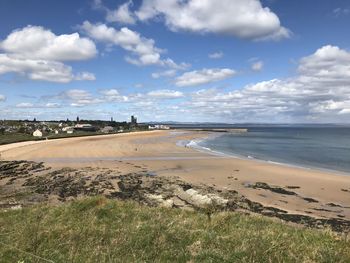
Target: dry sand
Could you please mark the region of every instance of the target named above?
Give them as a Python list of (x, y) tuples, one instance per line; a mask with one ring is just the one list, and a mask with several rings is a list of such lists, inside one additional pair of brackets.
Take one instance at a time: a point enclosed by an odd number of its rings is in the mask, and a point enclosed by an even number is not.
[[(63, 139), (33, 143), (23, 143), (0, 146), (0, 152), (3, 159), (8, 160), (24, 160), (43, 161), (53, 167), (96, 167), (117, 168), (121, 171), (128, 172), (138, 171), (141, 166), (159, 176), (177, 176), (186, 181), (197, 184), (205, 184), (221, 189), (230, 189), (235, 190), (252, 200), (259, 202), (267, 206), (271, 206), (285, 210), (289, 212), (327, 218), (336, 217), (350, 219), (350, 175), (341, 175), (328, 172), (304, 169), (248, 160), (243, 160), (231, 157), (216, 156), (208, 153), (177, 145), (178, 141), (195, 139), (208, 136), (208, 132), (178, 131), (152, 131), (150, 132), (139, 132), (124, 134)], [(271, 186), (277, 186), (295, 193), (295, 195), (277, 193), (268, 189), (255, 188), (249, 187), (258, 182), (264, 182)]]

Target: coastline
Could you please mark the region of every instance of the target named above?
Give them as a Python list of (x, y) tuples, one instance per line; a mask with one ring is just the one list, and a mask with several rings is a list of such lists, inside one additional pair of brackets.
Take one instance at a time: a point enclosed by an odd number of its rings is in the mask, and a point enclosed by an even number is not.
[(257, 162), (265, 163), (269, 164), (282, 166), (312, 171), (319, 172), (331, 173), (335, 175), (346, 176), (350, 176), (350, 172), (343, 171), (332, 169), (323, 168), (315, 166), (310, 166), (299, 164), (284, 162), (280, 162), (264, 159), (257, 158), (253, 156), (246, 156), (236, 153), (229, 153), (223, 152), (216, 150), (211, 149), (211, 148), (199, 145), (199, 143), (203, 142), (210, 139), (224, 135), (223, 133), (219, 135), (215, 134), (213, 136), (209, 136), (201, 138), (202, 139), (197, 139), (190, 141), (185, 145), (178, 144), (181, 146), (189, 147), (195, 150), (213, 155), (239, 159), (242, 160)]
[[(225, 156), (215, 156), (210, 153), (179, 145), (178, 141), (185, 141), (200, 140), (211, 135), (211, 132), (177, 131), (155, 131), (104, 136), (97, 136), (44, 141), (44, 143), (23, 146), (6, 150), (2, 154), (3, 160), (25, 160), (42, 162), (53, 169), (77, 169), (82, 171), (88, 167), (92, 169), (109, 169), (113, 175), (144, 172), (160, 177), (169, 178), (175, 177), (194, 185), (205, 185), (219, 191), (235, 191), (249, 199), (262, 205), (282, 210), (289, 214), (297, 214), (319, 218), (342, 218), (350, 220), (350, 177), (327, 172), (284, 166), (250, 159), (246, 160)], [(63, 158), (70, 161), (66, 163)]]

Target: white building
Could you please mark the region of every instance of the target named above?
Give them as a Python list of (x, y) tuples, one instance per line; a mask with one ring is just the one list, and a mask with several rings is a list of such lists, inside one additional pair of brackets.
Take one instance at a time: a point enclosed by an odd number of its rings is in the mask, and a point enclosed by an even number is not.
[(169, 126), (163, 125), (156, 125), (152, 126), (150, 125), (148, 126), (149, 130), (169, 130), (170, 128)]
[(114, 128), (110, 126), (107, 126), (103, 128), (100, 130), (104, 133), (110, 133), (114, 131)]
[(34, 137), (42, 137), (43, 133), (42, 135), (42, 132), (38, 129), (34, 131), (33, 134)]

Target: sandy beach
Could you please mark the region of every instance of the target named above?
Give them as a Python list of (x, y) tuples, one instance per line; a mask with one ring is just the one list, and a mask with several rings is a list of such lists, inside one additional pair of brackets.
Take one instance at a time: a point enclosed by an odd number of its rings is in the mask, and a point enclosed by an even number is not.
[(145, 170), (157, 176), (172, 177), (176, 176), (189, 183), (211, 186), (220, 190), (234, 190), (248, 198), (264, 205), (284, 210), (288, 212), (322, 218), (337, 218), (350, 219), (350, 176), (335, 174), (328, 172), (312, 170), (254, 161), (255, 160), (243, 160), (226, 156), (219, 156), (182, 146), (180, 142), (207, 137), (209, 132), (174, 130), (176, 131), (161, 131), (139, 132), (124, 134), (62, 139), (33, 143), (29, 142), (0, 146), (0, 152), (3, 160), (26, 160), (42, 162), (51, 167), (59, 168), (66, 167), (79, 168), (86, 167), (116, 169), (121, 173), (134, 172)]

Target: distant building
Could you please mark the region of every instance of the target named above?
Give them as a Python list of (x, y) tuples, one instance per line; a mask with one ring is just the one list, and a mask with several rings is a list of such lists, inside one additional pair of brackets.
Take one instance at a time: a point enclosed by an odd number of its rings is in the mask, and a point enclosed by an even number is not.
[(102, 127), (101, 132), (106, 133), (110, 133), (114, 131), (114, 128), (110, 126), (107, 126), (103, 128)]
[(169, 126), (163, 125), (156, 125), (152, 126), (150, 125), (148, 126), (149, 130), (169, 130), (170, 128)]
[(63, 132), (67, 132), (68, 130), (72, 130), (75, 128), (68, 126), (67, 127), (63, 127), (62, 130)]
[(131, 125), (137, 125), (137, 118), (132, 115), (131, 118)]
[(81, 131), (88, 131), (95, 132), (97, 130), (96, 127), (95, 127), (90, 124), (77, 124), (74, 126), (74, 130)]
[(43, 133), (42, 135), (42, 132), (38, 129), (34, 131), (33, 134), (34, 137), (42, 137)]

